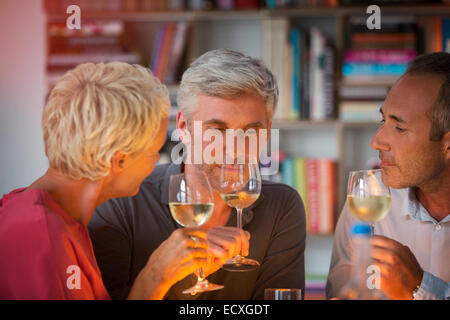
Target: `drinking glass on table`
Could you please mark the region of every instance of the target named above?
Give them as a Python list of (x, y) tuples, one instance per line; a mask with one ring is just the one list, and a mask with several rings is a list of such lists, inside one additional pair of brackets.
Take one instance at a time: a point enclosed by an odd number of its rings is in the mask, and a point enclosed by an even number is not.
[(390, 188), (384, 185), (381, 178), (381, 170), (363, 170), (359, 171), (354, 171), (350, 172), (349, 176), (347, 197), (347, 201), (350, 212), (358, 219), (367, 223), (370, 225), (373, 233), (373, 223), (383, 219), (390, 209), (391, 203), (391, 197)]
[[(192, 227), (201, 226), (209, 220), (212, 214), (214, 206), (214, 200), (212, 190), (208, 178), (203, 172), (196, 171), (189, 174), (182, 173), (170, 176), (169, 195), (169, 205), (170, 211), (173, 217), (178, 223), (184, 227)], [(202, 268), (196, 271), (197, 279), (197, 283), (192, 287), (183, 291), (184, 294), (190, 294), (194, 295), (202, 292), (222, 289), (224, 286), (211, 283), (207, 281)], [(190, 237), (195, 241), (197, 241), (196, 237)]]
[(264, 300), (299, 300), (303, 299), (301, 294), (302, 290), (300, 289), (294, 289), (274, 288), (266, 288), (264, 292)]
[[(235, 208), (237, 212), (237, 227), (242, 229), (242, 219), (243, 209), (248, 207), (258, 199), (261, 191), (261, 178), (258, 163), (247, 163), (245, 164), (241, 164), (223, 165), (220, 167), (219, 190), (221, 198), (226, 202), (228, 206)], [(239, 254), (226, 262), (223, 266), (224, 269), (230, 271), (250, 271), (258, 268), (260, 264), (255, 260), (246, 258)]]

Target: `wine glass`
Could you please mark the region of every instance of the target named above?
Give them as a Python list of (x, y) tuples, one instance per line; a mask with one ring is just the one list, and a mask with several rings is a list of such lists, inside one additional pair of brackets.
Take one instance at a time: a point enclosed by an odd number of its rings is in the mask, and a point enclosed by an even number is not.
[[(170, 176), (169, 195), (169, 206), (172, 216), (178, 223), (184, 227), (192, 227), (201, 226), (209, 220), (212, 214), (214, 206), (213, 193), (208, 178), (203, 172), (198, 171), (189, 174), (183, 173)], [(207, 281), (202, 268), (196, 270), (197, 282), (194, 286), (183, 291), (184, 294), (190, 294), (194, 295), (198, 293), (215, 290), (222, 289), (224, 286), (211, 283)], [(198, 240), (194, 237), (190, 237), (195, 241)]]
[[(261, 190), (261, 178), (258, 165), (257, 163), (248, 163), (244, 164), (223, 165), (220, 167), (219, 192), (222, 199), (226, 202), (228, 206), (235, 208), (237, 212), (237, 227), (242, 229), (242, 217), (243, 209), (248, 207), (256, 201), (260, 194)], [(258, 268), (260, 264), (256, 260), (245, 258), (239, 254), (226, 262), (223, 266), (224, 269), (230, 271), (250, 271)]]
[(302, 294), (301, 296), (302, 290), (300, 289), (269, 288), (266, 288), (264, 291), (264, 300), (302, 300)]
[(391, 203), (391, 197), (390, 188), (384, 185), (381, 178), (381, 170), (377, 169), (378, 170), (368, 170), (354, 171), (350, 172), (349, 177), (347, 197), (347, 201), (350, 212), (358, 219), (367, 223), (371, 226), (372, 233), (373, 235), (373, 223), (383, 219), (390, 209)]

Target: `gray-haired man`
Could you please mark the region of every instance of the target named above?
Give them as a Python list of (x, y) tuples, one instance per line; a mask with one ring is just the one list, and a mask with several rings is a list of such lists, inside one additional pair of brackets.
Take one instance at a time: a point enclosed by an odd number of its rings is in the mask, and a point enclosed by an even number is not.
[[(227, 206), (218, 193), (214, 190), (214, 211), (212, 217), (202, 228), (206, 229), (209, 245), (217, 255), (207, 273), (211, 282), (224, 285), (222, 290), (202, 293), (192, 297), (181, 292), (194, 284), (196, 277), (191, 275), (174, 285), (165, 299), (264, 299), (264, 288), (304, 288), (305, 213), (302, 201), (295, 190), (286, 185), (263, 181), (260, 198), (248, 208), (244, 209), (243, 224), (244, 232), (236, 228), (236, 211)], [(256, 132), (258, 140), (267, 138), (278, 99), (278, 89), (274, 76), (260, 61), (233, 50), (222, 49), (208, 52), (197, 59), (184, 73), (178, 95), (178, 102), (181, 111), (177, 114), (177, 127), (181, 140), (186, 146), (186, 159), (192, 160), (199, 149), (203, 153), (210, 144), (201, 139), (201, 146), (194, 147), (192, 136), (196, 124), (200, 124), (203, 132), (210, 130), (216, 138), (230, 129)], [(89, 227), (96, 255), (105, 284), (112, 298), (125, 298), (129, 288), (153, 251), (179, 227), (171, 216), (168, 204), (169, 180), (171, 175), (194, 170), (199, 166), (209, 177), (212, 185), (216, 187), (221, 165), (216, 162), (193, 165), (191, 160), (184, 163), (159, 166), (143, 183), (137, 196), (112, 200), (97, 208)], [(231, 272), (220, 269), (225, 260), (241, 252), (261, 264), (257, 270), (245, 272)], [(228, 154), (225, 137), (222, 151), (233, 159), (237, 154)], [(249, 157), (249, 150), (245, 149), (245, 156)]]

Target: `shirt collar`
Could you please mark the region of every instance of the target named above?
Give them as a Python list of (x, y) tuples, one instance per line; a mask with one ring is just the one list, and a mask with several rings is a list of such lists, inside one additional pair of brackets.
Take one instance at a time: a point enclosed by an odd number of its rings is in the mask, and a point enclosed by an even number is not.
[[(169, 203), (169, 190), (170, 176), (177, 174), (182, 173), (184, 168), (183, 164), (179, 164), (171, 163), (168, 168), (165, 174), (163, 181), (161, 185), (161, 200), (163, 204), (168, 205)], [(243, 210), (242, 222), (242, 226), (244, 226), (252, 221), (254, 213), (253, 209), (257, 206), (263, 201), (264, 197), (261, 193), (257, 200), (253, 204), (247, 208)], [(236, 210), (233, 208), (232, 212), (226, 226), (236, 226), (236, 222), (237, 214)]]
[[(412, 218), (416, 220), (426, 222), (424, 221), (429, 221), (434, 223), (438, 223), (428, 212), (418, 200), (416, 196), (416, 188), (410, 187), (407, 192), (406, 205), (406, 209), (401, 214), (405, 216), (408, 215)], [(447, 217), (440, 221), (439, 223), (450, 221), (450, 216)]]

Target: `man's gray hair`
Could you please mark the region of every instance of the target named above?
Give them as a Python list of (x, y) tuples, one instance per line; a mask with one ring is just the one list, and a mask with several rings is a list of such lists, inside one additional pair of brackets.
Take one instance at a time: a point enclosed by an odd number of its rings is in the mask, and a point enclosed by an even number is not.
[(181, 111), (186, 118), (190, 119), (195, 110), (193, 109), (195, 104), (196, 96), (200, 94), (210, 96), (228, 99), (232, 99), (237, 98), (245, 94), (255, 94), (260, 97), (265, 102), (267, 119), (270, 120), (274, 115), (278, 100), (278, 88), (276, 80), (272, 72), (265, 66), (261, 60), (247, 56), (241, 52), (229, 49), (219, 49), (207, 52), (194, 61), (187, 70), (183, 74), (180, 87), (178, 93), (177, 101)]

